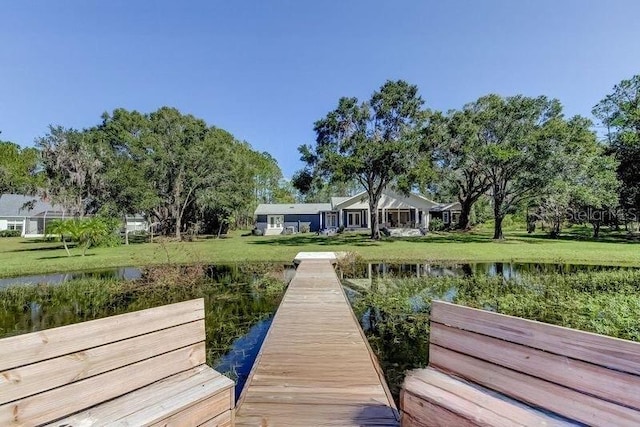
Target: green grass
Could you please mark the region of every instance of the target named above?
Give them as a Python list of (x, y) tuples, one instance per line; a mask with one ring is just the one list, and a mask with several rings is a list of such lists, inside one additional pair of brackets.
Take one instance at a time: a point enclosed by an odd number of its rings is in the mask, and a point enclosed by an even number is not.
[(530, 235), (521, 231), (508, 231), (506, 240), (498, 242), (492, 240), (490, 231), (486, 229), (468, 233), (433, 233), (426, 237), (404, 238), (387, 238), (380, 241), (372, 241), (364, 234), (349, 233), (333, 236), (317, 236), (311, 233), (288, 236), (242, 236), (242, 232), (235, 232), (225, 239), (204, 238), (191, 242), (172, 242), (135, 244), (110, 248), (90, 248), (85, 257), (80, 257), (80, 249), (72, 249), (72, 257), (67, 257), (61, 244), (18, 238), (0, 238), (0, 277), (127, 266), (139, 266), (166, 263), (189, 263), (193, 262), (214, 263), (257, 262), (272, 261), (291, 262), (299, 251), (351, 251), (359, 253), (364, 261), (477, 262), (504, 261), (626, 265), (640, 265), (640, 243), (625, 239), (621, 234), (607, 233), (598, 241), (588, 238), (588, 229), (577, 229), (557, 240), (551, 239), (542, 233)]

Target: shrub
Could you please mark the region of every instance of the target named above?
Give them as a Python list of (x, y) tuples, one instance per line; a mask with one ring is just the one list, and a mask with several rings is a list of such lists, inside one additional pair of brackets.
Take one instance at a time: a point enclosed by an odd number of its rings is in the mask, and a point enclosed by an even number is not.
[(300, 227), (300, 232), (302, 233), (306, 233), (310, 232), (310, 225), (308, 224), (302, 224)]
[(429, 226), (429, 230), (432, 231), (442, 231), (445, 229), (445, 225), (442, 219), (438, 218), (435, 218), (430, 221)]
[(0, 231), (0, 238), (7, 237), (20, 237), (21, 235), (21, 231), (19, 230), (4, 230)]
[(514, 224), (513, 216), (509, 214), (507, 214), (503, 219), (502, 224), (503, 228), (505, 228), (512, 227)]
[(336, 265), (339, 270), (344, 276), (349, 277), (357, 277), (357, 275), (365, 264), (363, 258), (359, 253), (355, 252), (346, 252), (337, 257)]

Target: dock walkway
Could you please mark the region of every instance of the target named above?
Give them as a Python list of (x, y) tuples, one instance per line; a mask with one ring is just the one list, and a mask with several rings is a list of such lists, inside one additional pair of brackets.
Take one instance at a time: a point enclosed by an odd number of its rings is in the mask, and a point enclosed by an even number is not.
[(381, 370), (355, 317), (330, 260), (304, 258), (301, 262), (277, 312), (237, 405), (236, 426), (309, 426), (320, 425), (397, 426), (399, 417)]

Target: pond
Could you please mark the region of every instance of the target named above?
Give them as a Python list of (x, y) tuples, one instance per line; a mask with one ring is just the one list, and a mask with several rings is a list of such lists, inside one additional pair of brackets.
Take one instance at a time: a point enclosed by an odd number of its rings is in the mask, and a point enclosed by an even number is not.
[[(428, 360), (428, 326), (430, 302), (435, 298), (558, 324), (562, 324), (628, 339), (640, 339), (640, 269), (621, 269), (612, 267), (553, 264), (499, 263), (439, 265), (423, 263), (413, 264), (362, 264), (344, 265), (338, 271), (355, 312), (374, 350), (379, 358), (393, 394), (397, 397), (406, 370), (425, 366)], [(0, 337), (29, 332), (201, 297), (205, 298), (206, 318), (207, 363), (237, 381), (236, 394), (240, 393), (281, 299), (285, 287), (295, 271), (292, 265), (255, 263), (231, 265), (160, 266), (141, 269), (131, 268), (41, 276), (35, 282), (46, 280), (48, 284), (0, 287)], [(12, 284), (19, 283), (26, 278), (14, 278)]]
[[(399, 277), (452, 275), (453, 276), (465, 276), (477, 274), (496, 275), (502, 275), (508, 278), (517, 276), (522, 273), (565, 273), (606, 269), (611, 267), (592, 265), (560, 264), (530, 263), (507, 263), (495, 262), (493, 263), (468, 263), (446, 264), (412, 263), (363, 263), (352, 266), (347, 276), (358, 279), (376, 277), (394, 276)], [(0, 288), (16, 285), (27, 284), (58, 284), (74, 280), (91, 278), (131, 280), (139, 279), (142, 275), (144, 269), (140, 267), (130, 267), (115, 268), (36, 275), (0, 278)], [(207, 266), (207, 275), (214, 280), (223, 275), (232, 274), (234, 270), (238, 269), (238, 265), (229, 264)], [(283, 264), (287, 280), (291, 279), (295, 271), (294, 264)]]

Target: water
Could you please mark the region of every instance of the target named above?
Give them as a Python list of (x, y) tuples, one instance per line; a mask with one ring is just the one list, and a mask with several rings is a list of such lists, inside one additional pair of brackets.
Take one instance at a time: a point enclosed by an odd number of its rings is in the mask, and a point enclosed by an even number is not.
[(274, 317), (270, 317), (257, 323), (244, 335), (236, 339), (232, 345), (230, 350), (213, 365), (214, 369), (235, 379), (236, 383), (235, 394), (236, 401), (237, 401), (244, 386), (264, 340)]
[[(22, 276), (7, 278), (0, 278), (0, 289), (16, 285), (30, 284), (33, 285), (39, 284), (54, 285), (70, 281), (81, 279), (92, 278), (122, 280), (133, 280), (140, 279), (144, 273), (145, 268), (137, 267), (120, 267), (118, 268), (80, 271), (26, 276)], [(235, 275), (238, 271), (238, 266), (234, 264), (209, 265), (206, 270), (206, 275), (210, 278), (215, 280), (226, 275)], [(289, 282), (295, 272), (295, 267), (292, 263), (283, 265), (284, 271), (284, 281)]]
[(122, 267), (120, 268), (62, 273), (24, 276), (0, 279), (0, 289), (19, 284), (58, 284), (79, 279), (91, 278), (108, 279), (131, 280), (140, 279), (142, 272), (141, 268), (134, 267)]
[(342, 274), (343, 278), (360, 279), (367, 279), (383, 277), (438, 277), (442, 276), (459, 277), (467, 277), (477, 275), (493, 277), (501, 276), (507, 279), (517, 278), (523, 274), (547, 274), (551, 273), (566, 274), (579, 272), (596, 271), (617, 269), (621, 267), (596, 265), (545, 263), (523, 263), (491, 262), (489, 263), (461, 263), (441, 264), (419, 263), (364, 263), (353, 266)]
[[(605, 266), (568, 264), (538, 263), (507, 263), (496, 262), (492, 263), (427, 264), (423, 263), (416, 263), (408, 264), (380, 263), (360, 264), (355, 266), (353, 272), (342, 276), (349, 278), (396, 277), (439, 276), (467, 276), (481, 274), (492, 276), (501, 275), (507, 278), (516, 277), (522, 273), (568, 273), (582, 271), (595, 271), (614, 268)], [(14, 277), (0, 279), (0, 289), (19, 284), (58, 284), (79, 279), (92, 278), (128, 280), (135, 280), (141, 278), (145, 268), (135, 267), (121, 267), (117, 268), (83, 271)], [(232, 275), (238, 270), (238, 266), (233, 264), (208, 265), (207, 275), (214, 280), (225, 275)], [(295, 271), (295, 267), (292, 263), (283, 265), (285, 281), (290, 281)]]

